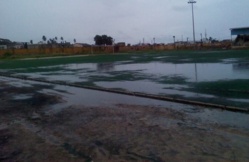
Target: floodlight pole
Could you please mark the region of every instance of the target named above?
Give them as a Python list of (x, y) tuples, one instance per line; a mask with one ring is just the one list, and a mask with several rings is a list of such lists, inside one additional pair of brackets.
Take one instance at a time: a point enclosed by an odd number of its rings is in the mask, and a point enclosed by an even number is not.
[(191, 4), (192, 10), (192, 16), (193, 30), (193, 39), (195, 45), (195, 30), (194, 19), (194, 15), (193, 4), (197, 2), (193, 0), (189, 0), (189, 2), (187, 3)]
[(115, 40), (114, 38), (112, 44), (113, 42), (113, 55), (115, 52)]
[(174, 44), (174, 50), (175, 48), (175, 36), (173, 36)]

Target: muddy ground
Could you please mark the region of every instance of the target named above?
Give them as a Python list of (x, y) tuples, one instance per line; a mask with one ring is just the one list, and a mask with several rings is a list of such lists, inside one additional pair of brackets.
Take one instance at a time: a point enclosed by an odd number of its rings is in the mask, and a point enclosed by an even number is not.
[(203, 122), (200, 118), (195, 118), (182, 111), (177, 110), (161, 106), (157, 106), (133, 104), (121, 104), (97, 106), (88, 106), (83, 104), (71, 105), (65, 104), (65, 107), (59, 111), (52, 111), (48, 108), (58, 103), (62, 104), (66, 102), (63, 96), (49, 93), (43, 93), (41, 89), (51, 89), (52, 85), (36, 85), (23, 87), (21, 86), (14, 86), (5, 81), (0, 81), (0, 161), (10, 162), (19, 161), (52, 161), (68, 162), (72, 161), (119, 162), (133, 161), (144, 162), (185, 161), (249, 161), (249, 130), (245, 128), (231, 126), (217, 122)]

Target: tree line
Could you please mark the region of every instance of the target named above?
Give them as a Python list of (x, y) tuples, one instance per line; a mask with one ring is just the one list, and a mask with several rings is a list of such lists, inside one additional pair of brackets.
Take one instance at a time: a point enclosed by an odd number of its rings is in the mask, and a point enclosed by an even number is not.
[[(97, 35), (94, 37), (95, 45), (113, 45), (114, 41), (114, 40), (111, 36), (103, 35)], [(58, 38), (58, 37), (51, 38), (47, 39), (48, 38), (44, 35), (43, 34), (42, 39), (43, 43), (52, 44), (58, 44), (59, 39)], [(61, 43), (66, 43), (66, 40), (65, 42), (63, 37), (60, 37)], [(33, 44), (33, 40), (30, 40), (30, 44)], [(76, 43), (76, 39), (74, 39), (74, 43)]]
[(97, 35), (94, 37), (95, 45), (112, 45), (114, 43), (114, 39), (112, 37), (105, 35), (99, 36), (101, 35)]
[[(47, 41), (47, 44), (57, 44), (58, 42), (57, 43), (58, 39), (57, 37), (56, 37), (48, 39), (46, 38), (47, 37), (43, 35), (42, 38), (43, 42), (46, 42)], [(63, 37), (60, 37), (61, 43), (66, 43), (66, 40), (65, 42)], [(74, 43), (76, 43), (76, 39), (74, 37)], [(32, 44), (31, 41), (30, 43)]]

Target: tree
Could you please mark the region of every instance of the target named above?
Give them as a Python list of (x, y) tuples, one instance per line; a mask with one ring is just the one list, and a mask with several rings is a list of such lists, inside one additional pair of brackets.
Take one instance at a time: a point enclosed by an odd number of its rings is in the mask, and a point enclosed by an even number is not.
[(113, 43), (113, 38), (109, 36), (105, 35), (99, 36), (101, 35), (96, 35), (94, 38), (95, 44), (98, 45), (112, 45)]
[(102, 37), (99, 35), (97, 35), (94, 37), (95, 45), (102, 45), (103, 43), (102, 44), (103, 40), (102, 42)]
[(213, 39), (212, 37), (209, 37), (208, 41), (209, 40), (210, 43)]
[(109, 36), (106, 38), (106, 45), (112, 45), (113, 43), (113, 38)]
[(53, 38), (50, 38), (49, 40), (49, 44), (57, 44), (57, 40), (56, 42), (57, 38), (57, 37)]
[(103, 43), (102, 41), (103, 45), (107, 45), (108, 40), (108, 36), (106, 35), (102, 35), (102, 39)]
[(57, 45), (57, 39), (59, 38), (55, 37), (54, 40), (55, 38), (55, 42)]
[(28, 47), (27, 43), (24, 43), (24, 48), (27, 49)]
[(43, 35), (42, 39), (45, 43), (47, 39), (45, 35)]
[(63, 42), (63, 37), (61, 37), (61, 42)]
[(30, 40), (30, 44), (33, 44), (33, 40)]
[(74, 43), (76, 43), (76, 39), (74, 37)]

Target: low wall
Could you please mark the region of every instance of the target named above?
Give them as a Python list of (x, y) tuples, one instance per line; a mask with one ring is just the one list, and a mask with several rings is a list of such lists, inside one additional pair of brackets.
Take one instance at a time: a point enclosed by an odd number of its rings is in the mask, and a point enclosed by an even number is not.
[(0, 50), (0, 55), (2, 55), (6, 53), (9, 53), (17, 55), (28, 54), (71, 54), (90, 53), (91, 49), (92, 48), (85, 48), (87, 47), (82, 48), (72, 47), (73, 48), (69, 47), (71, 48), (42, 48), (26, 49), (14, 49)]
[(63, 54), (67, 55), (74, 54), (90, 54), (109, 53), (113, 53), (113, 49), (116, 53), (120, 52), (123, 53), (127, 52), (146, 51), (157, 50), (155, 51), (172, 50), (181, 50), (196, 49), (196, 47), (199, 49), (209, 49), (228, 48), (232, 47), (227, 44), (220, 44), (216, 43), (218, 44), (206, 44), (200, 45), (200, 44), (196, 46), (192, 45), (154, 45), (134, 46), (127, 46), (121, 47), (115, 46), (115, 48), (112, 47), (114, 46), (103, 46), (83, 47), (75, 47), (55, 48), (47, 48), (43, 47), (43, 48), (23, 49), (0, 49), (0, 56), (5, 55), (11, 54), (18, 55), (22, 55), (51, 54)]

